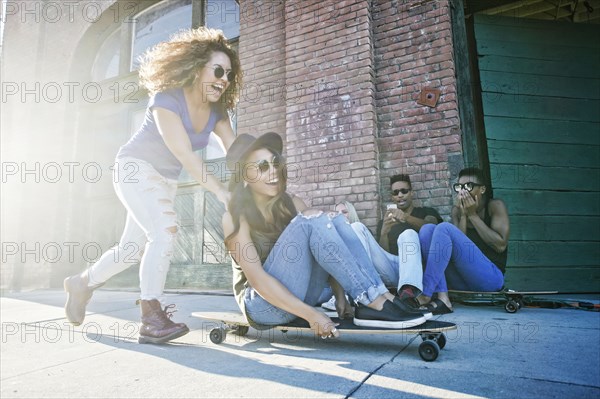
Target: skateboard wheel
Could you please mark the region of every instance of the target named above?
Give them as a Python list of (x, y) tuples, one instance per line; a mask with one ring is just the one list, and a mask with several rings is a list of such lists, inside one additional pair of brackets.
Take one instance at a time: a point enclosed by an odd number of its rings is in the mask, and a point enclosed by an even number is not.
[(239, 336), (244, 336), (248, 334), (249, 328), (248, 326), (240, 325), (235, 329), (234, 335), (235, 334)]
[(211, 341), (215, 344), (220, 344), (224, 341), (225, 335), (223, 328), (213, 328), (210, 332), (209, 336)]
[(419, 346), (419, 354), (423, 360), (428, 361), (435, 361), (439, 354), (440, 348), (436, 342), (431, 340), (427, 340), (422, 342)]
[(437, 339), (437, 343), (440, 349), (443, 349), (445, 346), (447, 342), (445, 334), (441, 333)]
[(515, 313), (518, 311), (519, 307), (517, 302), (511, 299), (506, 303), (505, 308), (506, 312), (511, 313)]
[(520, 309), (524, 307), (524, 301), (522, 299), (518, 299), (517, 302), (518, 308)]

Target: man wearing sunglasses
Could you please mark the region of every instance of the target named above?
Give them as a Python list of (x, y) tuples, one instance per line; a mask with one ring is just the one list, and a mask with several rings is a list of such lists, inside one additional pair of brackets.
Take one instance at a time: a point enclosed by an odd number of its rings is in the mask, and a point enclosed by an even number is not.
[[(406, 300), (419, 294), (422, 288), (422, 273), (423, 267), (418, 232), (424, 224), (437, 224), (443, 220), (434, 208), (414, 206), (412, 184), (409, 176), (405, 174), (400, 174), (391, 177), (391, 191), (393, 204), (388, 205), (383, 220), (379, 223), (377, 231), (377, 238), (380, 245), (385, 251), (398, 256), (400, 264), (393, 269), (378, 267), (380, 263), (375, 264), (385, 283), (397, 287), (399, 299)], [(414, 306), (418, 306), (417, 302), (413, 302)]]
[(391, 198), (395, 205), (388, 207), (383, 218), (378, 227), (378, 241), (382, 248), (395, 255), (399, 255), (398, 238), (405, 230), (411, 229), (418, 232), (422, 226), (428, 223), (436, 224), (443, 221), (439, 214), (435, 209), (427, 207), (418, 207), (413, 204), (413, 193), (411, 181), (409, 176), (405, 174), (400, 174), (391, 177)]
[[(421, 303), (427, 305), (423, 308), (435, 314), (451, 313), (452, 309), (448, 294), (448, 289), (480, 291), (498, 291), (504, 284), (504, 273), (506, 264), (509, 233), (509, 218), (507, 208), (502, 200), (489, 198), (486, 180), (481, 170), (474, 168), (467, 168), (460, 171), (458, 182), (452, 186), (456, 194), (455, 204), (452, 210), (452, 223), (442, 223), (436, 226), (424, 226), (419, 233), (421, 248), (426, 265), (423, 280), (423, 294), (416, 299)], [(438, 297), (432, 300), (433, 293)]]

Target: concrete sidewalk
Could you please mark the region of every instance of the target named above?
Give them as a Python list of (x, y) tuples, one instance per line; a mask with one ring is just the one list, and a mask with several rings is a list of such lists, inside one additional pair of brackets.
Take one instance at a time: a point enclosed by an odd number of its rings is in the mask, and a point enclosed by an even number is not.
[(2, 398), (62, 398), (66, 397), (123, 398), (402, 398), (600, 398), (600, 313), (582, 310), (525, 308), (515, 314), (507, 314), (502, 307), (456, 305), (456, 312), (438, 319), (457, 323), (458, 330), (447, 333), (448, 344), (435, 362), (424, 362), (418, 355), (419, 337), (407, 335), (346, 335), (337, 340), (319, 340), (312, 336), (251, 331), (247, 337), (228, 336), (222, 345), (210, 343), (207, 332), (216, 324), (190, 317), (192, 311), (237, 309), (233, 297), (209, 295), (168, 295), (165, 302), (178, 304), (174, 320), (186, 322), (192, 331), (170, 345), (137, 345), (139, 310), (135, 305), (136, 293), (99, 290), (94, 294), (85, 323), (77, 328), (66, 323), (62, 308), (65, 297), (64, 292), (47, 290), (5, 295), (1, 299), (1, 316), (2, 328), (0, 393)]

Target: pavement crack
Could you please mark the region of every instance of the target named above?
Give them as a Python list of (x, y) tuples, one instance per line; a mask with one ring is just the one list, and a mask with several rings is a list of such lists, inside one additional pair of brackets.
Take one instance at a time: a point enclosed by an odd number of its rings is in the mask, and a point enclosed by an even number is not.
[(516, 378), (518, 378), (528, 380), (543, 382), (571, 386), (599, 389), (600, 387), (599, 385), (593, 385), (583, 384), (572, 382), (568, 382), (549, 379), (531, 377), (521, 376), (520, 376)]
[(348, 399), (352, 397), (352, 395), (358, 391), (369, 379), (385, 366), (390, 364), (395, 361), (396, 358), (410, 346), (410, 345), (418, 336), (413, 337), (415, 338), (410, 339), (408, 343), (401, 348), (398, 352), (387, 361), (381, 364), (369, 373), (363, 380), (358, 383), (356, 387), (347, 394), (344, 399)]

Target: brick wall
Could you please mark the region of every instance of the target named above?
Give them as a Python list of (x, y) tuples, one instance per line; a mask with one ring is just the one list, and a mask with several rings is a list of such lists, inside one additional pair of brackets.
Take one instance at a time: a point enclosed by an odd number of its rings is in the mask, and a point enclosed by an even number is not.
[(377, 214), (373, 204), (377, 203), (378, 189), (378, 155), (376, 139), (375, 88), (373, 80), (373, 46), (371, 34), (370, 1), (364, 0), (339, 2), (329, 1), (323, 2), (311, 1), (286, 3), (286, 73), (288, 91), (286, 113), (287, 146), (288, 160), (295, 168), (291, 186), (311, 206), (332, 210), (335, 203), (345, 200), (354, 203), (361, 218), (368, 226), (376, 223)]
[(242, 1), (240, 11), (240, 28), (239, 55), (244, 74), (244, 82), (240, 92), (240, 100), (238, 104), (238, 121), (237, 134), (245, 133), (256, 135), (269, 131), (273, 131), (285, 136), (285, 23), (283, 2), (279, 1), (256, 2)]
[[(462, 154), (453, 53), (452, 32), (448, 0), (424, 1), (397, 1), (377, 0), (373, 7), (376, 78), (376, 99), (380, 149), (382, 198), (384, 202), (390, 201), (389, 186), (389, 176), (400, 173), (410, 174), (420, 204), (437, 208), (442, 215), (449, 215), (451, 207), (449, 156)], [(433, 88), (441, 90), (441, 96), (435, 108), (417, 104), (420, 93), (423, 88)]]
[[(248, 17), (241, 16), (242, 26), (240, 53), (246, 76), (246, 84), (253, 88), (263, 86), (261, 101), (248, 101), (249, 97), (243, 93), (240, 105), (239, 133), (249, 133), (275, 130), (286, 134), (286, 151), (290, 168), (290, 190), (298, 194), (311, 206), (330, 210), (338, 201), (347, 200), (355, 205), (362, 221), (372, 229), (377, 223), (382, 205), (389, 200), (389, 177), (398, 173), (410, 173), (419, 204), (436, 207), (446, 217), (451, 209), (449, 158), (462, 159), (449, 4), (447, 0), (424, 1), (352, 0), (342, 1), (310, 1), (278, 2), (240, 2)], [(423, 88), (440, 89), (441, 97), (433, 109), (416, 103)], [(274, 9), (271, 13), (264, 13), (265, 4)], [(274, 85), (273, 96), (263, 94)], [(282, 85), (284, 96), (278, 96), (278, 85)]]

